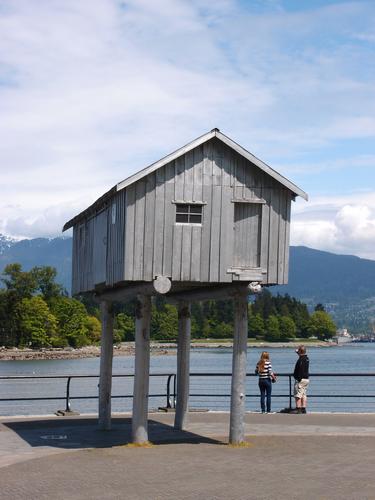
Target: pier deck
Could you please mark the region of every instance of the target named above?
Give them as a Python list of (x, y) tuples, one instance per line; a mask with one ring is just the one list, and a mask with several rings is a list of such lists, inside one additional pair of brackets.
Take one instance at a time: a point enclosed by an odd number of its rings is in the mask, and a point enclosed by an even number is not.
[(173, 431), (173, 414), (150, 413), (150, 439), (154, 445), (150, 448), (135, 448), (128, 446), (131, 436), (131, 423), (129, 414), (114, 417), (112, 431), (97, 431), (97, 420), (94, 416), (68, 417), (9, 417), (0, 419), (0, 475), (2, 499), (124, 499), (128, 500), (185, 499), (281, 499), (285, 498), (366, 500), (375, 499), (375, 414), (314, 414), (300, 415), (274, 414), (268, 415), (246, 414), (246, 439), (249, 447), (231, 448), (226, 443), (229, 421), (228, 413), (190, 413), (188, 431)]

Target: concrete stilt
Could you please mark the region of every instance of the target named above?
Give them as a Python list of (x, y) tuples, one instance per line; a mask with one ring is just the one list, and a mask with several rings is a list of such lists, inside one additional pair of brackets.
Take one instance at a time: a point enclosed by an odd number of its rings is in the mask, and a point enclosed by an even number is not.
[(188, 412), (189, 390), (190, 355), (191, 323), (190, 304), (189, 302), (181, 301), (178, 305), (178, 335), (177, 358), (177, 396), (174, 429), (182, 430), (186, 427)]
[(148, 440), (148, 403), (149, 381), (150, 349), (150, 331), (151, 309), (151, 297), (140, 294), (137, 298), (135, 330), (135, 369), (134, 380), (133, 403), (132, 428), (132, 439), (134, 443), (146, 443)]
[(245, 436), (244, 422), (245, 410), (246, 376), (247, 346), (248, 324), (248, 298), (246, 293), (235, 295), (234, 302), (234, 334), (233, 351), (232, 372), (231, 395), (231, 402), (230, 425), (229, 442), (236, 445), (244, 442)]
[(101, 301), (100, 305), (102, 326), (101, 339), (100, 374), (99, 387), (99, 428), (103, 430), (109, 430), (111, 427), (111, 398), (112, 376), (113, 342), (113, 317), (112, 304), (107, 301)]

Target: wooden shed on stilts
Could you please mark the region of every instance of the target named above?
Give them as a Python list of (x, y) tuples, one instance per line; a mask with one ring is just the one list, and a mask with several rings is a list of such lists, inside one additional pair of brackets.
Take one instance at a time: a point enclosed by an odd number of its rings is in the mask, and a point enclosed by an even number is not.
[(149, 344), (150, 340), (151, 296), (161, 294), (178, 306), (177, 394), (175, 428), (184, 429), (187, 421), (189, 392), (190, 302), (211, 299), (234, 299), (234, 334), (229, 441), (234, 444), (244, 441), (244, 430), (248, 296), (262, 286), (287, 283), (288, 275), (290, 211), (292, 201), (297, 195), (307, 200), (306, 193), (218, 130), (214, 129), (116, 185), (89, 207), (64, 225), (64, 230), (73, 227), (73, 294), (94, 292), (100, 302), (102, 325), (99, 400), (99, 424), (102, 429), (109, 429), (111, 424), (111, 397), (113, 338), (112, 302), (123, 302), (137, 298), (135, 326), (135, 368), (132, 425), (132, 440), (137, 443), (147, 442), (148, 436)]

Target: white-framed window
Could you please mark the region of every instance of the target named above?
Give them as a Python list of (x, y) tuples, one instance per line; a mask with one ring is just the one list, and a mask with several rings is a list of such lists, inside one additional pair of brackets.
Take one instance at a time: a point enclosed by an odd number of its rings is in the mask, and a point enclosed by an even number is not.
[(176, 203), (176, 223), (189, 224), (201, 224), (202, 222), (203, 205), (195, 203), (192, 204), (188, 203)]

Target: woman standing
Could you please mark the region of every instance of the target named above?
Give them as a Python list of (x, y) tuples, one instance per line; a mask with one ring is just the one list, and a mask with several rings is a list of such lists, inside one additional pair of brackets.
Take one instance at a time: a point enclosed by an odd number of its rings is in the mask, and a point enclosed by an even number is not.
[[(272, 381), (276, 381), (276, 377), (273, 372), (271, 363), (269, 353), (265, 351), (263, 351), (259, 360), (256, 366), (255, 372), (259, 378), (260, 400), (261, 407), (262, 413), (271, 413), (271, 401), (272, 385)], [(265, 403), (265, 398), (266, 400), (266, 406)]]

